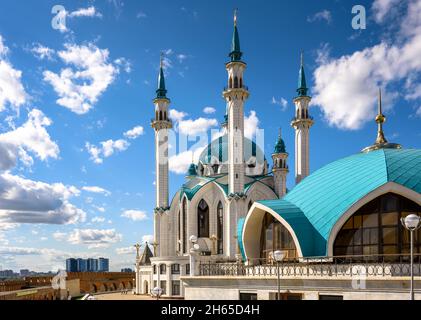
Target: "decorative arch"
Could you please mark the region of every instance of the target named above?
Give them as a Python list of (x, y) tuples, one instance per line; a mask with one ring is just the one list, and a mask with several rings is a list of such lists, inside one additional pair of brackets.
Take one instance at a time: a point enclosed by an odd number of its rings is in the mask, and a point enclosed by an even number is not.
[(197, 207), (197, 232), (198, 238), (209, 238), (209, 224), (210, 226), (209, 219), (209, 206), (207, 202), (203, 199), (198, 202), (199, 203)]
[(298, 238), (293, 229), (289, 224), (289, 223), (273, 210), (257, 202), (255, 202), (252, 206), (245, 220), (242, 235), (242, 243), (246, 259), (249, 260), (251, 264), (256, 264), (261, 255), (260, 248), (260, 237), (255, 234), (261, 235), (263, 222), (266, 214), (270, 214), (277, 221), (287, 230), (295, 246), (296, 254), (297, 258), (302, 258), (303, 256), (302, 250)]
[(334, 244), (337, 237), (339, 233), (352, 216), (358, 212), (359, 210), (372, 201), (382, 196), (390, 193), (395, 194), (402, 197), (407, 199), (421, 206), (421, 199), (420, 195), (416, 191), (412, 190), (394, 182), (388, 182), (364, 196), (351, 206), (338, 220), (332, 228), (330, 232), (327, 244), (327, 256), (334, 256)]

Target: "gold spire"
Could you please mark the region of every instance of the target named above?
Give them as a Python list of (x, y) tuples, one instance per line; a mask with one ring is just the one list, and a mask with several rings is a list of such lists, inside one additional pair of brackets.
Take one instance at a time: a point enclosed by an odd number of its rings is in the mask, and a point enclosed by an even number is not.
[(399, 144), (395, 143), (389, 143), (386, 139), (384, 135), (383, 128), (383, 123), (385, 123), (386, 119), (382, 112), (382, 95), (381, 90), (379, 87), (378, 100), (378, 113), (375, 119), (376, 123), (377, 123), (378, 127), (377, 137), (375, 143), (371, 146), (367, 147), (362, 150), (362, 152), (368, 152), (380, 149), (400, 149), (403, 147)]
[(378, 103), (378, 114), (375, 119), (375, 120), (378, 125), (378, 129), (377, 138), (375, 143), (378, 144), (383, 144), (387, 143), (387, 141), (384, 135), (383, 128), (383, 124), (386, 120), (386, 118), (382, 113), (382, 97), (381, 88), (379, 88)]

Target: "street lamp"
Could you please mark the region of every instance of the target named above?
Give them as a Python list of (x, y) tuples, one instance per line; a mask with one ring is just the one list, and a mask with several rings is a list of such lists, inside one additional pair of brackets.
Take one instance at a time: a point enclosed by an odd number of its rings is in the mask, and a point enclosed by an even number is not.
[(282, 262), (285, 256), (285, 253), (282, 251), (278, 250), (274, 252), (273, 251), (273, 256), (277, 264), (277, 281), (278, 293), (277, 300), (280, 300), (280, 265), (279, 267), (280, 262)]
[(401, 222), (404, 227), (410, 232), (410, 256), (411, 262), (410, 260), (411, 265), (410, 267), (411, 271), (411, 275), (410, 294), (410, 300), (414, 300), (414, 284), (413, 253), (413, 233), (421, 227), (421, 219), (418, 215), (412, 214), (411, 214), (404, 218), (401, 218)]

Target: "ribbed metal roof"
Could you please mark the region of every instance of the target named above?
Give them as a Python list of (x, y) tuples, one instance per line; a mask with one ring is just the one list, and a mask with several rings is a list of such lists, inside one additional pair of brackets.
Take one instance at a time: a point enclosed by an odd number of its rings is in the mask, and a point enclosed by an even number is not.
[[(293, 227), (303, 249), (303, 254), (309, 256), (319, 256), (327, 254), (327, 241), (332, 228), (341, 216), (357, 201), (369, 193), (388, 182), (395, 182), (415, 191), (421, 194), (421, 150), (409, 149), (382, 149), (370, 152), (358, 154), (333, 162), (318, 170), (306, 178), (281, 200), (265, 201), (259, 202), (280, 214)], [(307, 232), (303, 225), (299, 224), (294, 226), (292, 217), (300, 217), (302, 222), (305, 217), (313, 228), (315, 233)]]

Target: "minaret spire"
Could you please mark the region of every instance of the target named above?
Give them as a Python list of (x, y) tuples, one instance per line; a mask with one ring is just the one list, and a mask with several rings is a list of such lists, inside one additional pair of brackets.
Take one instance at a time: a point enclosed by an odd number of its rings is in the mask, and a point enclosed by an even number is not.
[(389, 143), (385, 137), (383, 129), (383, 124), (385, 123), (386, 119), (387, 118), (383, 115), (382, 108), (382, 92), (380, 87), (379, 86), (378, 93), (378, 113), (375, 119), (375, 123), (376, 122), (378, 127), (377, 130), (377, 137), (375, 143), (371, 146), (367, 147), (362, 150), (362, 152), (368, 152), (379, 149), (400, 149), (403, 147), (399, 144), (393, 143)]
[(158, 79), (158, 87), (156, 91), (157, 95), (157, 99), (159, 99), (166, 98), (166, 94), (167, 92), (165, 84), (164, 65), (164, 52), (161, 52), (160, 59), (160, 69)]
[(304, 69), (304, 56), (301, 50), (300, 61), (300, 67), (298, 83), (297, 96), (294, 100), (295, 107), (295, 116), (291, 124), (291, 125), (295, 130), (295, 174), (296, 184), (309, 175), (310, 170), (309, 167), (309, 157), (310, 159), (309, 146), (310, 141), (309, 136), (309, 131), (314, 123), (313, 119), (309, 114), (309, 104), (312, 98), (308, 95), (308, 91)]
[(272, 170), (274, 178), (274, 183), (275, 191), (279, 198), (282, 198), (286, 193), (286, 181), (289, 170), (287, 162), (288, 158), (288, 154), (286, 150), (285, 144), (282, 138), (281, 127), (279, 130), (279, 137), (274, 149), (274, 153), (272, 154), (273, 164), (273, 168)]
[(239, 10), (235, 9), (234, 14), (234, 29), (231, 48), (231, 51), (229, 55), (230, 57), (232, 62), (235, 61), (241, 61), (242, 55), (242, 53), (240, 47), (240, 43), (239, 34), (237, 26), (237, 15), (238, 11)]

